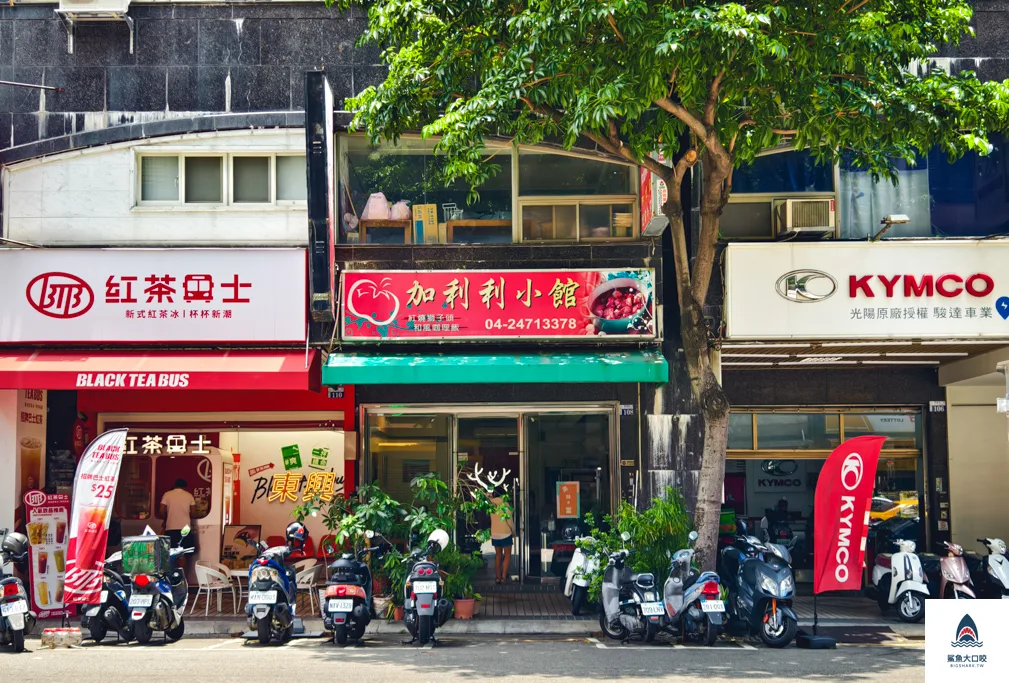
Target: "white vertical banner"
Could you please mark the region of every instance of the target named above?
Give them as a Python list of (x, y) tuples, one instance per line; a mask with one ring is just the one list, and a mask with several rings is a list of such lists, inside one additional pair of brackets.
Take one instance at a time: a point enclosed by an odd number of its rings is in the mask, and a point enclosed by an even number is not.
[(99, 603), (110, 517), (125, 448), (127, 428), (106, 431), (89, 444), (78, 465), (75, 476), (71, 509), (69, 542), (67, 553), (64, 605)]

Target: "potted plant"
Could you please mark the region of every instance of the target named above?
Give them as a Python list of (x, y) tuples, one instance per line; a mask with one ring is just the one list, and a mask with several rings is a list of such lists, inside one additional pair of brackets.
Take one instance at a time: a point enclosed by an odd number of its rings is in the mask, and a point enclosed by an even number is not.
[(440, 555), (440, 565), (445, 577), (445, 594), (453, 599), (456, 618), (465, 620), (472, 619), (474, 615), (476, 600), (480, 598), (475, 592), (473, 585), (473, 578), (482, 565), (482, 559), (478, 553), (464, 553), (456, 545)]

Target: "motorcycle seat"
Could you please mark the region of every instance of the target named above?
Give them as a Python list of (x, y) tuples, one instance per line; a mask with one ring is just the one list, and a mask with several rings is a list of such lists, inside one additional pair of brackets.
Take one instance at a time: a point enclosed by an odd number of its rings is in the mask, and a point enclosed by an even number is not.
[(875, 564), (878, 566), (884, 568), (891, 568), (891, 561), (892, 555), (884, 553), (876, 555)]

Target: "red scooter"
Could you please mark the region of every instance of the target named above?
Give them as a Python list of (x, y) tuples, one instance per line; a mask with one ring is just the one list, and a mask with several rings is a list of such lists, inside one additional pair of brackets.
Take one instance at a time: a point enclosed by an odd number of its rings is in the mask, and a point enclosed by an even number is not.
[[(976, 598), (967, 562), (963, 554), (963, 548), (959, 545), (948, 542), (943, 542), (947, 554), (940, 559), (940, 576), (939, 597), (943, 599), (972, 599)], [(947, 587), (951, 594), (947, 597)]]

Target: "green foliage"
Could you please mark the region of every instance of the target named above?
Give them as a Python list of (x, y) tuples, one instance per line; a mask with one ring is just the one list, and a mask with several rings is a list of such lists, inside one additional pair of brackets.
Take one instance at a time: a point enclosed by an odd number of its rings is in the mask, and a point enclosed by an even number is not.
[[(664, 497), (652, 499), (650, 508), (638, 512), (630, 503), (622, 502), (614, 516), (604, 516), (602, 525), (597, 525), (593, 515), (585, 515), (593, 541), (581, 540), (577, 543), (585, 552), (595, 554), (599, 559), (597, 572), (590, 578), (589, 598), (595, 601), (599, 599), (603, 574), (608, 560), (608, 554), (626, 546), (633, 551), (627, 561), (635, 572), (652, 572), (660, 585), (669, 572), (669, 555), (687, 546), (688, 535), (692, 528), (692, 523), (679, 493), (671, 488), (666, 488)], [(626, 544), (620, 539), (623, 532), (629, 533), (631, 537)]]
[(445, 594), (455, 598), (471, 598), (475, 597), (473, 578), (483, 565), (483, 561), (479, 553), (464, 553), (458, 547), (454, 545), (438, 554), (439, 567), (445, 578)]
[(809, 147), (823, 163), (837, 160), (845, 152), (875, 175), (894, 177), (894, 158), (909, 161), (937, 146), (954, 159), (969, 150), (987, 153), (987, 132), (1005, 129), (1009, 88), (1006, 83), (981, 83), (972, 72), (948, 74), (926, 63), (941, 48), (970, 33), (971, 4), (965, 0), (764, 0), (751, 3), (676, 0), (557, 0), (516, 3), (512, 0), (454, 0), (450, 2), (417, 2), (413, 0), (335, 0), (338, 7), (361, 4), (370, 18), (363, 41), (384, 46), (383, 58), (389, 65), (388, 79), (346, 103), (372, 139), (395, 138), (411, 130), (441, 137), (438, 149), (446, 154), (445, 174), (479, 185), (498, 169), (484, 162), (481, 151), (485, 137), (504, 136), (526, 144), (557, 138), (570, 148), (580, 136), (588, 136), (612, 153), (639, 163), (656, 150), (675, 159), (684, 140), (695, 150), (725, 151), (734, 165), (749, 164), (759, 151), (786, 141), (797, 148)]

